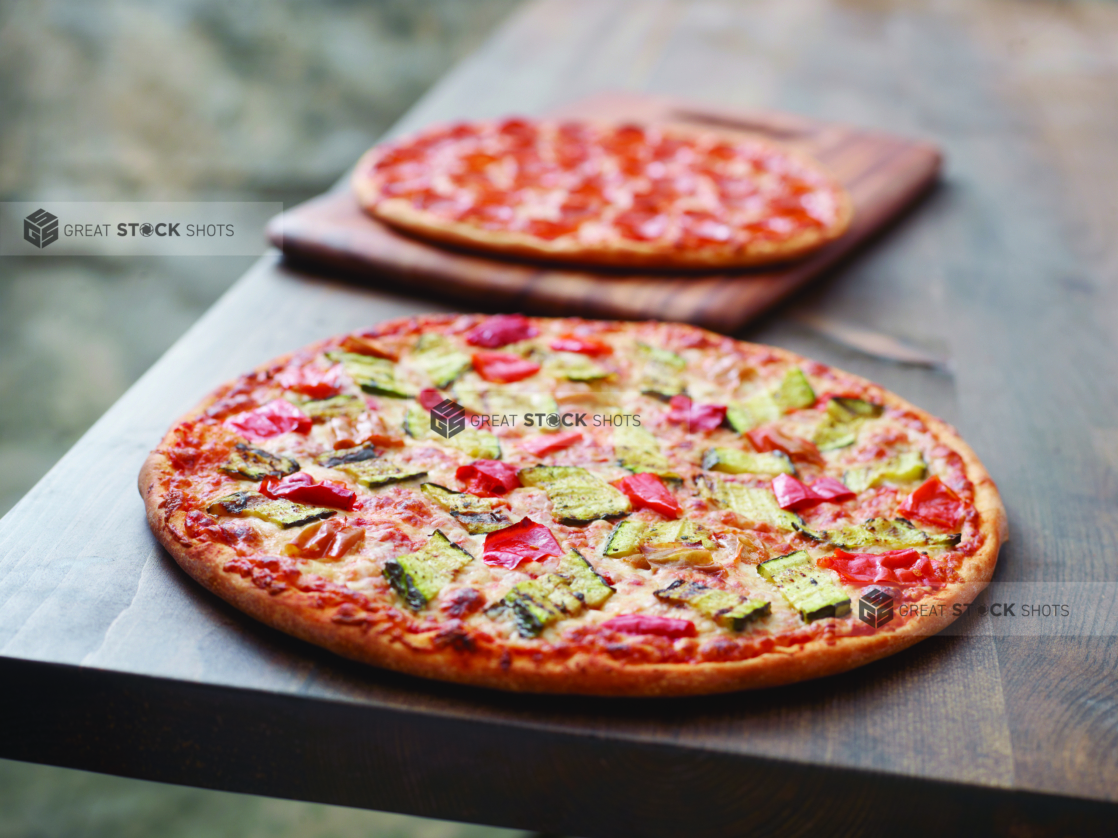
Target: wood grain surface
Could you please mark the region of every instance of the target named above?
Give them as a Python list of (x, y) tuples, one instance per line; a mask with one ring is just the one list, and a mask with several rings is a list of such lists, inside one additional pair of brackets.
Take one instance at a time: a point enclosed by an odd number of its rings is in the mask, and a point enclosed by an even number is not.
[(663, 124), (720, 131), (730, 136), (758, 136), (790, 146), (817, 159), (848, 189), (855, 207), (854, 221), (845, 235), (809, 257), (781, 266), (729, 273), (659, 273), (586, 270), (494, 258), (431, 244), (398, 231), (364, 214), (346, 186), (286, 212), (269, 224), (269, 238), (292, 262), (306, 268), (336, 269), (378, 285), (406, 282), (409, 287), (480, 310), (511, 309), (535, 313), (626, 319), (661, 319), (685, 321), (726, 333), (734, 332), (831, 267), (882, 230), (934, 183), (942, 161), (940, 151), (932, 144), (833, 122), (825, 122), (778, 112), (726, 108), (629, 92), (607, 92), (549, 110), (547, 116)]
[[(588, 836), (957, 834), (1114, 835), (1118, 804), (1118, 639), (1111, 635), (1014, 637), (992, 632), (933, 638), (899, 655), (842, 676), (765, 692), (676, 701), (636, 702), (506, 695), (419, 681), (346, 662), (257, 624), (194, 585), (150, 536), (135, 487), (136, 471), (170, 423), (214, 386), (262, 361), (331, 334), (439, 306), (403, 280), (393, 293), (298, 272), (267, 256), (172, 349), (0, 523), (0, 755), (160, 780)], [(733, 109), (777, 106), (938, 141), (948, 161), (943, 184), (874, 245), (742, 333), (867, 376), (956, 425), (997, 479), (1009, 512), (1012, 540), (1003, 550), (996, 580), (1093, 585), (1118, 582), (1118, 264), (1114, 89), (1118, 88), (1118, 6), (1088, 3), (672, 2), (549, 1), (526, 6), (482, 51), (441, 82), (394, 129), (394, 136), (438, 120), (546, 110), (617, 87), (708, 100)]]

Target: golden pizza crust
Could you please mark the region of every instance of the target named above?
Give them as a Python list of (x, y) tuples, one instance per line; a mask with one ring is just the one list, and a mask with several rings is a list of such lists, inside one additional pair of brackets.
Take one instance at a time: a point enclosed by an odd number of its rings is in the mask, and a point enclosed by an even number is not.
[[(977, 456), (952, 427), (893, 394), (884, 392), (888, 405), (915, 413), (941, 442), (962, 456), (967, 477), (973, 483), (982, 539), (981, 547), (961, 565), (960, 580), (921, 600), (921, 606), (945, 606), (936, 613), (914, 617), (897, 629), (884, 629), (870, 635), (818, 639), (737, 661), (658, 664), (625, 663), (602, 654), (579, 652), (564, 660), (550, 660), (533, 649), (510, 645), (504, 652), (460, 652), (451, 645), (410, 644), (396, 633), (380, 631), (374, 614), (371, 624), (348, 624), (334, 621), (343, 606), (319, 607), (316, 594), (289, 588), (275, 595), (223, 567), (238, 554), (227, 545), (186, 538), (183, 522), (185, 511), (165, 507), (174, 467), (161, 449), (148, 456), (138, 478), (152, 532), (190, 576), (214, 593), (261, 622), (350, 659), (421, 677), (511, 691), (650, 697), (684, 696), (769, 687), (840, 673), (893, 654), (943, 629), (955, 619), (953, 604), (972, 602), (991, 580), (1001, 544), (1008, 538), (1007, 518), (995, 484)], [(799, 364), (807, 360), (789, 351), (769, 348), (785, 359)], [(212, 396), (180, 421), (198, 417), (216, 398)], [(842, 373), (855, 381), (870, 384), (856, 375)], [(174, 429), (164, 438), (162, 446), (170, 442)]]
[[(741, 245), (708, 245), (693, 249), (617, 237), (590, 245), (565, 236), (549, 241), (527, 233), (486, 229), (470, 223), (448, 219), (418, 208), (404, 198), (384, 198), (375, 182), (365, 174), (382, 152), (379, 147), (372, 148), (359, 160), (351, 180), (358, 202), (368, 214), (390, 226), (429, 241), (502, 256), (576, 265), (663, 270), (707, 270), (748, 268), (794, 260), (815, 251), (844, 234), (853, 219), (853, 204), (847, 191), (812, 158), (772, 142), (751, 137), (751, 141), (764, 143), (817, 174), (826, 182), (838, 204), (835, 221), (825, 228), (802, 231), (789, 238), (777, 241), (757, 239)], [(689, 137), (716, 136), (711, 132), (673, 129), (671, 133)]]

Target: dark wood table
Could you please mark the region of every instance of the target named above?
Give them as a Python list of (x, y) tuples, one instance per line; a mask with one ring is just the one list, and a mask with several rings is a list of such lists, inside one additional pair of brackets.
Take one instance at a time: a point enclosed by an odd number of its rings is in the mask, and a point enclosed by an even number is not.
[[(155, 542), (145, 524), (134, 478), (143, 458), (174, 418), (216, 384), (266, 359), (321, 337), (439, 304), (289, 271), (269, 254), (118, 402), (0, 524), (0, 755), (148, 779), (589, 836), (792, 834), (1113, 834), (1118, 811), (1118, 644), (1112, 636), (1071, 637), (972, 635), (933, 638), (902, 654), (843, 676), (777, 690), (690, 700), (634, 702), (507, 695), (430, 683), (350, 664), (247, 619), (191, 582)], [(1118, 6), (1081, 3), (959, 4), (944, 12), (919, 3), (616, 3), (553, 0), (524, 8), (484, 49), (440, 83), (399, 124), (397, 132), (449, 117), (532, 113), (608, 88), (638, 89), (732, 105), (777, 107), (928, 138), (944, 146), (948, 165), (942, 186), (873, 246), (743, 336), (791, 348), (873, 378), (955, 423), (977, 449), (1002, 487), (1014, 535), (999, 564), (998, 579), (1090, 585), (1118, 578), (1118, 283), (1116, 163)], [(938, 366), (888, 362), (853, 347), (887, 353), (898, 342), (944, 359)]]

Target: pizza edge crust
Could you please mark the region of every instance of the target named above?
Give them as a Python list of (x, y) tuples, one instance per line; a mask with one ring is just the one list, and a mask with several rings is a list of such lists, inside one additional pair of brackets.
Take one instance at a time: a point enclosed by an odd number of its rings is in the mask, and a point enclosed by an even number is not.
[[(693, 250), (644, 243), (619, 238), (595, 245), (556, 240), (549, 242), (526, 233), (480, 229), (472, 224), (446, 219), (414, 207), (404, 198), (384, 199), (365, 173), (381, 152), (381, 146), (370, 149), (359, 160), (350, 180), (358, 202), (367, 214), (389, 226), (428, 241), (501, 256), (588, 266), (699, 270), (747, 268), (789, 261), (813, 252), (841, 236), (849, 229), (854, 213), (853, 202), (846, 188), (817, 161), (808, 155), (768, 141), (758, 139), (825, 177), (838, 202), (838, 215), (835, 222), (822, 230), (803, 231), (782, 242), (752, 241), (741, 247), (708, 246)], [(700, 132), (676, 132), (694, 135)]]
[[(627, 697), (669, 697), (708, 694), (778, 686), (844, 672), (896, 653), (940, 631), (955, 620), (952, 605), (972, 602), (992, 578), (1001, 545), (1008, 537), (1007, 517), (995, 483), (970, 446), (963, 441), (953, 427), (881, 387), (889, 405), (914, 412), (940, 440), (961, 455), (973, 486), (983, 541), (978, 551), (964, 562), (961, 580), (920, 601), (922, 605), (942, 605), (939, 614), (913, 618), (898, 630), (867, 635), (813, 640), (801, 645), (782, 648), (742, 661), (652, 664), (631, 664), (598, 654), (578, 653), (563, 661), (533, 660), (534, 650), (509, 646), (507, 655), (460, 652), (449, 646), (440, 649), (414, 648), (399, 639), (378, 635), (375, 617), (368, 627), (333, 622), (337, 607), (321, 608), (314, 603), (316, 595), (290, 588), (275, 596), (242, 577), (222, 570), (226, 562), (238, 556), (228, 545), (199, 541), (184, 543), (171, 525), (176, 513), (166, 514), (161, 507), (167, 481), (175, 471), (168, 458), (158, 449), (148, 456), (138, 478), (152, 532), (188, 575), (212, 592), (260, 622), (352, 660), (416, 676), (508, 691)], [(160, 444), (164, 445), (181, 422), (197, 417), (216, 397), (208, 396), (200, 405), (176, 422)], [(789, 361), (808, 360), (791, 351), (768, 347)], [(259, 366), (259, 371), (273, 367), (295, 352)], [(872, 384), (862, 377), (838, 370), (852, 379)], [(330, 342), (322, 340), (302, 351)]]

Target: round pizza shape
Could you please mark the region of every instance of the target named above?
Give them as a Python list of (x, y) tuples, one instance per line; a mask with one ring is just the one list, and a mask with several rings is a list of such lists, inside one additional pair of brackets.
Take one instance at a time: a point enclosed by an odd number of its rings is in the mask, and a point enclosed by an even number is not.
[(755, 266), (801, 257), (841, 235), (849, 225), (853, 209), (846, 191), (813, 160), (770, 141), (664, 127), (507, 119), (499, 122), (459, 123), (372, 148), (358, 163), (352, 181), (360, 205), (379, 220), (425, 239), (508, 256), (591, 265), (669, 269), (713, 269)]
[(769, 686), (841, 672), (905, 648), (949, 624), (989, 581), (1007, 528), (995, 483), (950, 426), (864, 379), (775, 348), (745, 343), (686, 325), (471, 315), (441, 315), (399, 320), (310, 346), (224, 385), (174, 426), (147, 460), (139, 478), (150, 525), (164, 546), (194, 579), (258, 620), (347, 657), (414, 675), (508, 690), (642, 696), (697, 694)]

